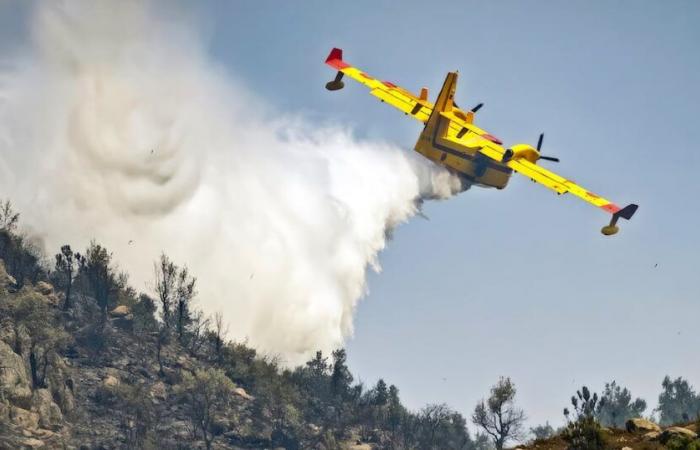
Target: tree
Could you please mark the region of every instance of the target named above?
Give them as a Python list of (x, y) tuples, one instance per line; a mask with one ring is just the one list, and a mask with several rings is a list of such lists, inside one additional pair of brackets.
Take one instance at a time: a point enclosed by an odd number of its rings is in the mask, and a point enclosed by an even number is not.
[[(607, 447), (601, 428), (595, 417), (596, 408), (599, 404), (599, 399), (596, 393), (591, 396), (589, 389), (584, 385), (581, 390), (577, 391), (576, 396), (571, 396), (571, 403), (573, 407), (573, 412), (572, 414), (567, 407), (563, 410), (568, 423), (562, 434), (562, 438), (569, 444), (569, 450), (601, 450)], [(601, 398), (600, 403), (606, 403)]]
[(211, 449), (213, 438), (213, 423), (215, 416), (225, 413), (230, 406), (234, 393), (235, 386), (221, 369), (196, 370), (193, 374), (183, 373), (183, 381), (178, 390), (187, 406), (186, 411), (191, 423), (194, 436), (200, 434), (205, 443), (207, 449)]
[(680, 377), (673, 380), (667, 375), (662, 382), (663, 392), (659, 395), (657, 411), (660, 413), (660, 424), (667, 425), (689, 421), (700, 417), (700, 395), (696, 395), (695, 391), (688, 381)]
[(306, 362), (306, 367), (314, 378), (320, 378), (326, 375), (329, 369), (328, 358), (324, 358), (322, 353), (319, 349), (316, 353), (314, 358)]
[[(196, 286), (196, 278), (189, 276), (187, 267), (183, 267), (178, 273), (176, 295), (175, 299), (176, 309), (176, 328), (178, 336), (181, 342), (184, 340), (186, 330), (192, 319), (192, 315), (191, 306), (193, 299), (196, 295), (195, 284)], [(200, 316), (199, 321), (205, 321)]]
[(172, 322), (171, 318), (176, 288), (177, 271), (177, 267), (163, 252), (158, 262), (154, 263), (155, 290), (159, 299), (161, 308), (161, 316), (164, 326), (168, 329), (170, 329)]
[(184, 342), (187, 327), (191, 321), (191, 304), (196, 294), (196, 278), (190, 276), (187, 267), (180, 268), (163, 253), (158, 262), (154, 263), (155, 290), (160, 302), (163, 324), (169, 332), (174, 327), (181, 342)]
[(64, 310), (70, 309), (71, 305), (71, 293), (74, 280), (80, 268), (85, 262), (83, 257), (78, 252), (74, 253), (69, 245), (63, 245), (59, 254), (55, 254), (55, 271), (60, 277), (59, 281), (64, 285), (65, 293)]
[(471, 448), (473, 444), (466, 428), (466, 421), (462, 415), (452, 410), (446, 404), (431, 404), (423, 408), (418, 415), (418, 448), (428, 450), (455, 449), (466, 449)]
[(501, 377), (497, 384), (492, 387), (489, 398), (478, 403), (472, 415), (472, 421), (491, 437), (497, 449), (502, 450), (506, 441), (523, 438), (523, 427), (525, 416), (523, 410), (515, 407), (514, 400), (516, 393), (515, 386), (509, 378)]
[(343, 397), (348, 393), (350, 385), (353, 381), (353, 377), (350, 372), (346, 364), (347, 355), (344, 349), (339, 349), (332, 352), (333, 363), (331, 377), (331, 392), (336, 396)]
[(0, 201), (0, 231), (4, 231), (8, 233), (14, 232), (17, 226), (19, 219), (20, 214), (15, 212), (13, 206), (9, 200), (5, 200), (4, 202)]
[(596, 417), (601, 424), (605, 426), (610, 426), (615, 428), (619, 428), (630, 418), (640, 417), (646, 408), (646, 402), (642, 399), (638, 398), (632, 401), (632, 396), (629, 390), (618, 385), (614, 381), (605, 384), (605, 389), (601, 397), (601, 401), (598, 405), (596, 411)]
[(540, 425), (530, 428), (530, 432), (534, 437), (535, 440), (542, 440), (550, 438), (554, 435), (554, 430), (552, 426), (547, 422), (543, 425)]
[(406, 412), (400, 401), (398, 388), (394, 385), (389, 386), (388, 398), (387, 419), (387, 423), (391, 436), (392, 442), (396, 442), (401, 425)]
[(120, 288), (120, 285), (126, 281), (123, 277), (119, 277), (111, 265), (112, 254), (105, 248), (93, 241), (92, 241), (85, 254), (85, 262), (81, 267), (81, 271), (88, 281), (92, 293), (100, 309), (102, 324), (106, 322), (108, 309), (115, 301), (116, 294)]
[(374, 396), (373, 401), (374, 405), (382, 407), (386, 405), (388, 400), (388, 392), (386, 383), (383, 379), (379, 379), (374, 389)]
[(209, 333), (208, 337), (212, 347), (212, 351), (214, 356), (214, 360), (219, 364), (221, 364), (223, 359), (223, 348), (225, 336), (228, 334), (228, 327), (224, 324), (223, 314), (219, 312), (214, 313), (213, 328)]
[(41, 264), (43, 255), (39, 243), (23, 234), (17, 232), (20, 214), (14, 211), (11, 202), (7, 200), (0, 203), (0, 259), (4, 260), (6, 271), (16, 279), (16, 288), (22, 288), (28, 278), (33, 284), (46, 274)]

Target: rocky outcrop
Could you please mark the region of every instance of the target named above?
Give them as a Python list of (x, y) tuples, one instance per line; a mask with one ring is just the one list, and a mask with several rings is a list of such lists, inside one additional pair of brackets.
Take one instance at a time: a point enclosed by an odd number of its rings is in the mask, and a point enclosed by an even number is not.
[(646, 432), (644, 433), (653, 432), (660, 432), (661, 428), (655, 423), (643, 418), (632, 418), (627, 421), (625, 425), (628, 432)]
[(119, 305), (109, 312), (109, 315), (114, 318), (118, 318), (125, 317), (131, 314), (130, 308), (126, 305)]
[(658, 439), (662, 444), (666, 444), (669, 441), (674, 438), (679, 438), (692, 440), (698, 437), (696, 433), (686, 428), (682, 427), (673, 426), (663, 430)]
[(240, 397), (246, 400), (252, 400), (255, 398), (249, 394), (242, 387), (238, 387), (234, 389), (234, 393)]
[(0, 260), (0, 289), (4, 289), (8, 290), (15, 287), (17, 283), (16, 279), (7, 273), (5, 265), (3, 260)]
[(54, 293), (54, 287), (50, 284), (44, 281), (39, 281), (35, 286), (36, 290), (43, 295), (47, 296)]
[(119, 379), (112, 375), (107, 375), (102, 381), (102, 385), (107, 388), (112, 388), (117, 387), (120, 383)]
[(61, 410), (53, 400), (52, 396), (48, 389), (38, 389), (33, 392), (31, 410), (39, 415), (39, 426), (45, 429), (56, 430), (62, 427), (63, 417)]
[(29, 407), (32, 394), (30, 382), (24, 362), (23, 358), (17, 354), (4, 342), (0, 340), (0, 360), (2, 363), (0, 366), (0, 388), (4, 393), (6, 398), (12, 403), (21, 407)]
[(11, 423), (21, 428), (31, 430), (36, 430), (39, 426), (39, 420), (40, 418), (38, 413), (21, 408), (17, 407), (11, 407), (9, 413), (9, 418)]

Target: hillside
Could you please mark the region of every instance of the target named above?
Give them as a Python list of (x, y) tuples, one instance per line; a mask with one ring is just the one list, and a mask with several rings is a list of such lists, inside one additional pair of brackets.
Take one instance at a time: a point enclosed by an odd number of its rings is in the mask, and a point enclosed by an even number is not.
[(342, 348), (327, 356), (319, 352), (307, 363), (293, 369), (282, 367), (276, 359), (261, 355), (244, 343), (225, 340), (226, 326), (219, 315), (208, 318), (191, 303), (196, 293), (196, 279), (163, 255), (155, 267), (156, 297), (138, 293), (128, 285), (127, 275), (117, 271), (107, 250), (93, 242), (83, 255), (63, 246), (51, 266), (25, 236), (15, 230), (17, 216), (5, 214), (0, 226), (0, 448), (163, 449), (218, 448), (222, 449), (267, 448), (301, 449), (442, 448), (473, 449), (484, 446), (484, 437), (473, 441), (467, 430), (465, 418), (445, 405), (429, 405), (419, 412), (410, 412), (401, 404), (398, 388), (381, 380), (371, 388), (354, 382)]
[[(291, 369), (243, 344), (226, 340), (226, 325), (219, 314), (208, 318), (191, 303), (196, 295), (196, 279), (163, 254), (154, 269), (155, 296), (136, 292), (128, 283), (128, 277), (113, 266), (110, 253), (94, 241), (82, 255), (62, 246), (51, 267), (26, 237), (16, 231), (17, 215), (0, 215), (0, 448), (87, 449), (266, 449), (443, 449), (486, 450), (493, 447), (486, 434), (469, 435), (464, 416), (443, 404), (431, 404), (414, 413), (402, 405), (397, 387), (380, 380), (371, 388), (355, 382), (346, 363), (345, 350), (339, 349), (327, 356), (319, 352), (304, 365)], [(641, 423), (625, 430), (601, 428), (593, 418), (596, 395), (586, 411), (588, 391), (584, 387), (582, 414), (555, 437), (537, 439), (522, 449), (555, 450), (570, 448), (698, 449), (697, 423), (662, 429), (652, 423)], [(582, 446), (579, 435), (591, 432), (599, 447)]]

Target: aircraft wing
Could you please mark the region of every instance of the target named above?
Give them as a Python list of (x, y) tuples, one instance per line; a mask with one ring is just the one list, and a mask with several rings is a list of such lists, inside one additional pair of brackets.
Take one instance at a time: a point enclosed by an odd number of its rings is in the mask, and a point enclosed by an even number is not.
[(326, 60), (326, 64), (339, 71), (339, 74), (335, 80), (327, 84), (327, 88), (332, 90), (344, 87), (341, 80), (343, 74), (363, 84), (369, 88), (371, 94), (378, 98), (383, 102), (390, 104), (408, 115), (423, 123), (427, 122), (433, 108), (433, 103), (427, 101), (427, 89), (423, 89), (420, 96), (417, 96), (407, 90), (400, 87), (388, 81), (381, 81), (368, 75), (366, 73), (342, 60), (342, 49), (334, 48), (330, 53)]
[[(522, 158), (514, 158), (504, 163), (516, 172), (529, 178), (533, 181), (543, 185), (559, 194), (570, 193), (599, 208), (613, 215), (613, 219), (610, 226), (613, 228), (618, 217), (621, 217), (629, 220), (636, 211), (638, 205), (632, 204), (622, 208), (609, 200), (598, 195), (584, 188), (573, 181), (565, 178), (526, 159)], [(495, 145), (490, 142), (481, 148), (480, 152), (486, 156), (497, 161), (502, 161), (505, 151), (501, 146)]]

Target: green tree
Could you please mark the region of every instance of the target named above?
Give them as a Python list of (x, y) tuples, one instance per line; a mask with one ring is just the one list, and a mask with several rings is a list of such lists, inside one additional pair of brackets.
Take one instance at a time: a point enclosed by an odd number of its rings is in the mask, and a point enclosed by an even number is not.
[(640, 417), (646, 408), (646, 402), (642, 399), (638, 398), (633, 401), (631, 392), (626, 388), (617, 385), (615, 381), (605, 384), (605, 388), (596, 410), (596, 416), (598, 420), (602, 425), (616, 428), (620, 428), (629, 418)]
[(423, 408), (418, 415), (418, 448), (426, 450), (457, 449), (471, 449), (473, 444), (466, 428), (466, 419), (460, 414), (452, 410), (446, 404), (430, 404)]
[(696, 394), (692, 386), (684, 379), (680, 377), (673, 380), (667, 375), (662, 382), (663, 392), (659, 395), (657, 411), (660, 413), (660, 424), (667, 425), (689, 421), (700, 417), (700, 395)]
[(350, 386), (353, 380), (353, 378), (346, 363), (347, 357), (345, 349), (339, 349), (332, 352), (333, 363), (331, 375), (331, 391), (334, 395), (342, 398), (348, 394)]
[(178, 391), (186, 405), (185, 411), (190, 420), (194, 436), (200, 435), (204, 441), (207, 449), (211, 449), (214, 436), (213, 431), (214, 418), (218, 415), (226, 413), (231, 406), (235, 386), (222, 370), (209, 368), (202, 370), (196, 370), (193, 374), (183, 373), (183, 381), (179, 387)]
[[(571, 403), (573, 407), (573, 414), (567, 407), (563, 410), (568, 423), (562, 434), (562, 438), (568, 443), (569, 450), (601, 450), (606, 448), (606, 443), (600, 426), (596, 419), (595, 414), (596, 409), (600, 402), (596, 392), (591, 396), (589, 389), (584, 385), (581, 390), (577, 391), (576, 396), (571, 396)], [(602, 399), (600, 403), (605, 403)]]
[(510, 378), (501, 377), (497, 384), (492, 387), (489, 398), (478, 403), (472, 415), (472, 421), (491, 437), (497, 449), (501, 450), (508, 441), (522, 438), (525, 415), (522, 409), (515, 407), (515, 401), (516, 389)]
[(530, 428), (530, 432), (534, 437), (535, 440), (542, 440), (550, 438), (554, 435), (554, 430), (552, 426), (547, 422), (543, 425), (539, 425)]

